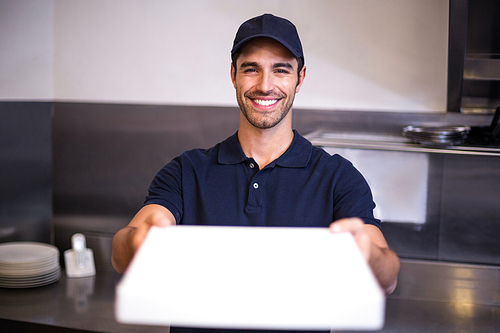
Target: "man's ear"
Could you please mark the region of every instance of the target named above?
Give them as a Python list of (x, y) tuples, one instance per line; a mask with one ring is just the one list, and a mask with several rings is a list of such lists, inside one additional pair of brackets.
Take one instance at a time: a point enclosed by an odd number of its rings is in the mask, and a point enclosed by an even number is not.
[(236, 77), (235, 79), (236, 73), (236, 69), (234, 67), (233, 62), (231, 62), (230, 71), (231, 78), (234, 88), (236, 88)]
[(306, 72), (306, 66), (303, 66), (300, 73), (299, 74), (298, 81), (295, 92), (298, 93), (300, 89), (301, 85), (302, 85), (305, 78)]

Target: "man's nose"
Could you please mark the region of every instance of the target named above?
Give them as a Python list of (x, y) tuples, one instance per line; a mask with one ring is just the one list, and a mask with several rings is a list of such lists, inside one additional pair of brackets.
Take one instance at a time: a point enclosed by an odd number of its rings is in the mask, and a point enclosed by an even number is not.
[(263, 72), (259, 77), (258, 84), (257, 88), (264, 93), (268, 93), (268, 92), (272, 91), (273, 87), (273, 79), (271, 74), (266, 72)]

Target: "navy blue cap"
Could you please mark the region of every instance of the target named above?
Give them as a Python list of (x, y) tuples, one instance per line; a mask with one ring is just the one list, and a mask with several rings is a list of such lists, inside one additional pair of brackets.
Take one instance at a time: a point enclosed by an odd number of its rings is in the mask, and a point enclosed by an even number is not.
[(304, 63), (304, 57), (301, 42), (296, 27), (289, 20), (275, 16), (271, 14), (263, 14), (263, 15), (252, 18), (243, 23), (239, 28), (236, 35), (231, 52), (232, 55), (239, 50), (246, 42), (258, 37), (266, 37), (271, 38), (279, 42), (287, 48), (296, 58), (301, 58)]

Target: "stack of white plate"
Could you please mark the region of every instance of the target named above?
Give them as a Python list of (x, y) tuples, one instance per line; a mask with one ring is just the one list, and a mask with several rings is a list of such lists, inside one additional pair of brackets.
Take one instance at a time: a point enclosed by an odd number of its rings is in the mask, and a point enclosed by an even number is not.
[(58, 281), (61, 275), (61, 270), (59, 260), (59, 250), (55, 247), (48, 244), (32, 242), (12, 242), (0, 244), (0, 287), (11, 288), (28, 288), (46, 285)]
[(450, 146), (462, 144), (470, 130), (470, 126), (424, 126), (422, 127), (408, 126), (403, 129), (403, 136), (413, 141), (413, 142), (425, 145), (438, 146)]

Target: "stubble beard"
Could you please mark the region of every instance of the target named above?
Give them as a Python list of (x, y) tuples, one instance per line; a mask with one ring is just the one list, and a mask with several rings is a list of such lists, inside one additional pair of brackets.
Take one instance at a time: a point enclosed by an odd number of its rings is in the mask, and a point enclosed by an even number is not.
[[(251, 125), (259, 129), (269, 129), (274, 127), (280, 123), (288, 114), (293, 104), (295, 93), (287, 100), (285, 95), (281, 93), (279, 97), (268, 93), (266, 97), (274, 97), (279, 99), (277, 108), (264, 114), (261, 110), (256, 110), (252, 104), (251, 98), (255, 94), (245, 93), (243, 96), (237, 88), (237, 100), (241, 111), (244, 116)], [(256, 93), (260, 97), (265, 97), (267, 94)], [(284, 102), (284, 104), (279, 104)]]

